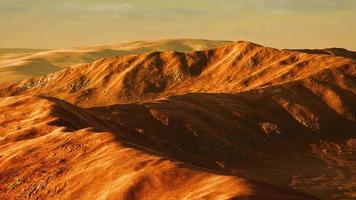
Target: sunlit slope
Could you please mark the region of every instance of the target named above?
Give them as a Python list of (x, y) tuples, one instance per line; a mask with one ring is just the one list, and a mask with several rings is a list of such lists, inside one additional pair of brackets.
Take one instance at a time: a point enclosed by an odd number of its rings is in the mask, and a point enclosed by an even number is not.
[(323, 54), (328, 55), (339, 56), (356, 60), (356, 52), (351, 51), (343, 48), (328, 48), (326, 49), (305, 49), (295, 50), (293, 51), (298, 51), (313, 54)]
[[(159, 138), (149, 140), (142, 144), (140, 142), (145, 141), (139, 136), (146, 133), (136, 133), (130, 128), (119, 124), (115, 127), (99, 116), (54, 98), (45, 98), (19, 96), (7, 98), (0, 98), (0, 114), (7, 113), (5, 118), (0, 118), (1, 127), (0, 144), (1, 156), (0, 161), (0, 198), (5, 199), (163, 199), (227, 199), (238, 198), (258, 200), (272, 199), (277, 200), (289, 199), (302, 200), (315, 199), (310, 196), (290, 189), (248, 179), (222, 171), (209, 170), (186, 163), (172, 160), (165, 151), (156, 151), (158, 146), (163, 145)], [(201, 158), (196, 157), (196, 162)], [(149, 132), (146, 137), (150, 137)]]
[(200, 50), (214, 48), (228, 43), (228, 41), (216, 41), (192, 39), (178, 39), (174, 40), (144, 41), (114, 43), (111, 44), (96, 46), (65, 49), (46, 51), (47, 50), (16, 49), (0, 49), (0, 82), (21, 80), (32, 77), (44, 75), (54, 72), (59, 71), (61, 68), (88, 63), (101, 58), (111, 57), (121, 55), (141, 53), (157, 51), (175, 51), (184, 52), (196, 50)]
[[(323, 80), (327, 78), (336, 79), (338, 85), (349, 84), (354, 74), (356, 60), (327, 55), (320, 55), (301, 53), (292, 51), (269, 48), (247, 42), (236, 42), (214, 49), (184, 53), (166, 51), (113, 57), (98, 60), (90, 64), (66, 69), (62, 71), (39, 78), (28, 79), (11, 85), (1, 90), (0, 95), (33, 94), (42, 94), (57, 97), (78, 105), (89, 107), (94, 106), (145, 101), (188, 93), (225, 93), (238, 92), (298, 81), (305, 81), (314, 77)], [(344, 86), (352, 90), (349, 85)]]
[(0, 85), (0, 190), (4, 198), (56, 198), (85, 199), (92, 198), (155, 199), (314, 199), (308, 195), (327, 200), (338, 199), (353, 200), (356, 194), (356, 158), (356, 61), (346, 57), (267, 48), (253, 43), (240, 41), (209, 50), (186, 52), (175, 52), (169, 51), (117, 56), (98, 60), (92, 63), (73, 67), (51, 74), (6, 85)]

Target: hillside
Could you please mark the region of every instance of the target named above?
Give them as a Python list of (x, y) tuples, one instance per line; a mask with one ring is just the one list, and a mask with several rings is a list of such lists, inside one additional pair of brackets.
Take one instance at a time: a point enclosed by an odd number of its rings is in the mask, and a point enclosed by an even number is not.
[(42, 77), (28, 79), (11, 85), (1, 90), (0, 95), (32, 94), (53, 96), (70, 102), (76, 105), (88, 107), (121, 103), (137, 102), (162, 98), (174, 95), (179, 95), (189, 93), (231, 93), (289, 83), (297, 81), (323, 81), (327, 79), (339, 79), (335, 83), (339, 87), (354, 90), (350, 85), (342, 86), (344, 84), (349, 84), (355, 69), (355, 60), (332, 56), (301, 53), (285, 50), (279, 50), (241, 41), (226, 45), (220, 48), (186, 53), (172, 52), (156, 52), (100, 59), (90, 64), (71, 68)]
[(100, 59), (90, 64), (71, 67), (49, 75), (0, 86), (0, 197), (7, 199), (56, 199), (60, 198), (79, 199), (96, 198), (113, 199), (315, 199), (353, 199), (356, 195), (356, 162), (356, 60), (340, 56), (308, 53), (270, 48), (247, 42), (239, 41), (213, 49), (189, 52), (153, 52)]
[[(283, 187), (279, 187), (260, 182), (250, 181), (245, 178), (211, 171), (180, 162), (173, 161), (163, 152), (153, 152), (152, 148), (160, 148), (164, 143), (158, 140), (144, 141), (144, 138), (140, 138), (140, 134), (118, 124), (114, 132), (102, 132), (97, 129), (111, 129), (107, 122), (95, 117), (92, 113), (70, 105), (57, 99), (32, 97), (13, 97), (1, 99), (1, 114), (15, 108), (16, 110), (0, 121), (2, 125), (1, 152), (1, 168), (0, 189), (2, 198), (11, 199), (56, 199), (60, 198), (79, 199), (96, 198), (121, 199), (217, 199), (241, 198), (260, 199), (283, 199), (287, 198), (300, 199), (315, 199), (308, 196)], [(139, 141), (144, 142), (145, 146), (141, 148)], [(36, 113), (43, 113), (40, 115), (33, 115)]]
[(58, 71), (66, 67), (90, 63), (101, 58), (112, 57), (120, 55), (124, 55), (142, 53), (156, 51), (176, 51), (183, 52), (213, 48), (229, 43), (228, 41), (216, 41), (192, 39), (177, 39), (175, 40), (141, 41), (129, 42), (124, 42), (86, 47), (80, 47), (64, 49), (54, 50), (19, 49), (0, 49), (0, 82), (12, 82), (25, 79), (32, 77), (44, 75)]
[(339, 56), (356, 60), (356, 52), (350, 51), (346, 49), (342, 48), (328, 48), (326, 49), (305, 49), (295, 50), (293, 51), (298, 51), (313, 54), (323, 54), (328, 55)]

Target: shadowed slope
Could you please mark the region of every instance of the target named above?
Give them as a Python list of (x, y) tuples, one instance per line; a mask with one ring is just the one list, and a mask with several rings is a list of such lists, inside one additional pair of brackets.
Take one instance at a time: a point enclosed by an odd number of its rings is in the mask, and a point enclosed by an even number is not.
[[(1, 114), (13, 110), (4, 118), (0, 118), (2, 134), (0, 138), (1, 162), (0, 169), (0, 197), (8, 199), (34, 199), (38, 198), (53, 199), (63, 198), (68, 199), (88, 198), (123, 199), (216, 199), (246, 198), (251, 199), (315, 199), (309, 196), (284, 188), (248, 180), (244, 178), (235, 176), (217, 175), (189, 165), (169, 160), (137, 150), (131, 147), (141, 148), (137, 145), (123, 138), (131, 136), (126, 130), (117, 128), (114, 132), (117, 137), (121, 137), (119, 144), (109, 132), (98, 132), (92, 129), (73, 130), (78, 128), (91, 127), (106, 129), (106, 122), (97, 118), (89, 112), (53, 98), (49, 100), (36, 97), (17, 96), (19, 97), (0, 98)], [(73, 131), (68, 133), (69, 128)]]
[[(50, 102), (51, 107), (41, 105), (40, 101), (24, 96), (5, 98), (5, 102), (14, 101), (11, 105), (4, 105), (9, 109), (19, 110), (17, 116), (13, 113), (4, 117), (4, 122), (5, 137), (3, 141), (12, 142), (21, 139), (31, 139), (53, 130), (48, 128), (41, 128), (39, 132), (34, 126), (40, 124), (40, 120), (27, 120), (34, 114), (27, 115), (13, 104), (29, 112), (46, 114), (51, 110), (56, 120), (46, 120), (47, 124), (54, 126), (63, 126), (62, 131), (75, 133), (79, 129), (90, 127), (89, 132), (105, 131), (111, 133), (121, 143), (171, 159), (178, 160), (221, 173), (247, 176), (260, 181), (272, 183), (283, 186), (291, 186), (327, 200), (332, 196), (347, 199), (344, 193), (355, 188), (355, 178), (346, 179), (349, 170), (354, 170), (351, 158), (354, 154), (352, 149), (350, 158), (336, 157), (332, 158), (344, 163), (345, 170), (339, 169), (337, 164), (325, 163), (323, 154), (317, 154), (334, 145), (346, 152), (348, 143), (353, 147), (350, 138), (355, 138), (355, 97), (352, 92), (348, 92), (338, 87), (332, 86), (335, 93), (326, 92), (325, 95), (338, 95), (343, 107), (336, 107), (324, 97), (316, 94), (313, 88), (317, 84), (307, 80), (302, 82), (267, 88), (236, 94), (192, 94), (174, 97), (152, 103), (117, 105), (86, 109), (80, 109), (62, 101), (52, 98), (45, 98), (44, 102)], [(299, 175), (303, 176), (308, 173), (309, 178), (300, 179), (294, 176)], [(324, 173), (333, 173), (338, 170), (338, 175), (330, 175), (323, 177)], [(17, 123), (11, 123), (11, 114), (16, 119)], [(28, 101), (32, 103), (27, 107), (23, 107)], [(34, 124), (23, 124), (20, 119), (23, 118), (26, 123)], [(28, 108), (44, 109), (32, 111)], [(31, 127), (29, 131), (20, 127)], [(319, 178), (316, 184), (313, 178)], [(294, 163), (289, 163), (292, 156)], [(323, 183), (323, 187), (315, 186)], [(336, 183), (340, 186), (334, 189)], [(328, 169), (322, 171), (314, 169)], [(310, 145), (315, 146), (311, 150)], [(11, 134), (5, 132), (9, 130)]]

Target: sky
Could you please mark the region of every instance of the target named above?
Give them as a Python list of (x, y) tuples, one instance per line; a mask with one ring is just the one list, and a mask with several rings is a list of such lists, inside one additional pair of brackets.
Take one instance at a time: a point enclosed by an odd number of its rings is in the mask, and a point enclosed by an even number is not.
[(15, 48), (59, 48), (100, 44), (123, 41), (168, 39), (177, 38), (195, 38), (219, 40), (245, 40), (268, 46), (280, 48), (316, 48), (341, 47), (356, 50), (356, 0), (0, 0), (0, 47)]

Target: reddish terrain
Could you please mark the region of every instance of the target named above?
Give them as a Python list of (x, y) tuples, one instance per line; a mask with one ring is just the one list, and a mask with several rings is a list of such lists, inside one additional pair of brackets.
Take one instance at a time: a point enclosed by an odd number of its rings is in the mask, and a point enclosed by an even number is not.
[(165, 51), (105, 58), (89, 64), (74, 67), (41, 77), (24, 80), (16, 83), (0, 85), (0, 198), (8, 199), (222, 199), (354, 199), (356, 195), (356, 81), (356, 61), (339, 50), (337, 55), (319, 52), (315, 53), (273, 49), (247, 42), (236, 42), (214, 49), (182, 53)]

